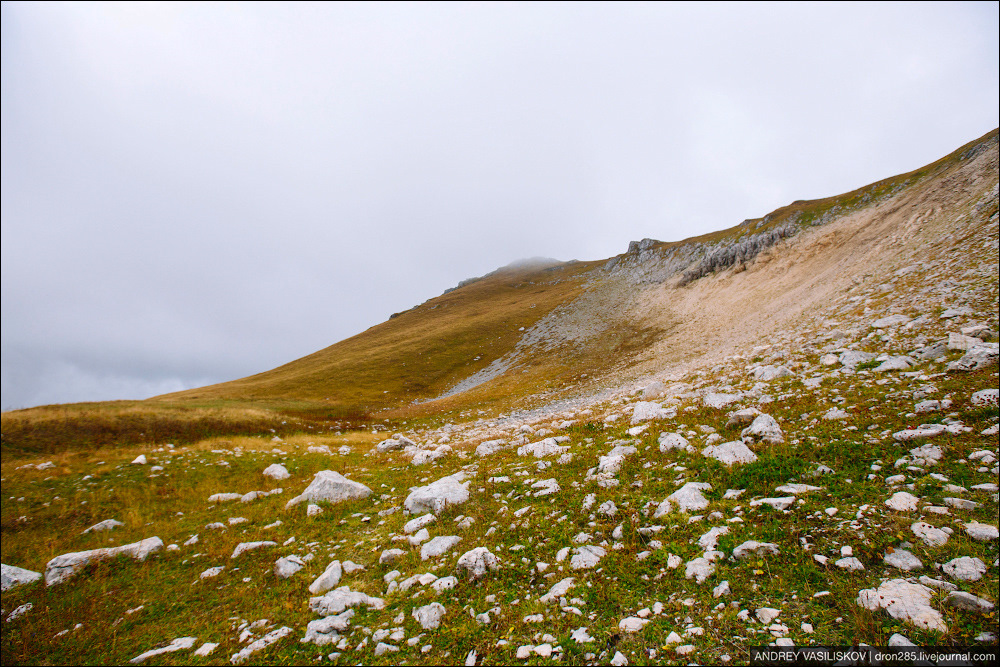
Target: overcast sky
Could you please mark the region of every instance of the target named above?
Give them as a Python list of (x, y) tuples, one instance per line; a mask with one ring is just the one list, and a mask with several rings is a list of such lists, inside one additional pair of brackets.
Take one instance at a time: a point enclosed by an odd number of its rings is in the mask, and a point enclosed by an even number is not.
[(619, 254), (634, 239), (674, 240), (734, 225), (795, 200), (833, 195), (930, 162), (998, 126), (998, 4), (523, 4), (22, 4), (2, 4), (2, 405), (4, 410), (46, 403), (145, 397), (264, 371), (353, 335), (466, 279), (520, 258), (597, 259)]

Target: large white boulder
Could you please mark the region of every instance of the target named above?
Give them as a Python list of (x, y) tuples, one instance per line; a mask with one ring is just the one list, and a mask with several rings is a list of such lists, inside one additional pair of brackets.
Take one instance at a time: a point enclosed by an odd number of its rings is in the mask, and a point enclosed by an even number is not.
[(715, 445), (710, 445), (702, 449), (701, 453), (704, 456), (715, 458), (727, 466), (731, 466), (737, 463), (750, 463), (757, 460), (757, 456), (741, 441), (731, 441)]
[(451, 551), (462, 539), (457, 536), (437, 536), (424, 544), (421, 549), (421, 560), (427, 560), (444, 555)]
[(464, 476), (460, 474), (446, 476), (428, 485), (413, 488), (404, 502), (404, 506), (411, 514), (415, 514), (428, 512), (437, 513), (448, 507), (466, 502), (470, 496), (468, 489), (470, 482), (463, 482)]
[(305, 501), (315, 502), (322, 501), (334, 503), (348, 500), (365, 498), (372, 494), (372, 490), (363, 484), (349, 479), (334, 471), (325, 470), (316, 473), (313, 480), (302, 493), (289, 501), (286, 505), (287, 509)]
[(42, 578), (43, 574), (18, 567), (4, 564), (0, 565), (0, 590), (5, 591), (17, 586), (34, 582)]
[(756, 417), (750, 426), (744, 429), (741, 433), (741, 438), (754, 442), (762, 441), (771, 444), (779, 444), (784, 442), (783, 432), (778, 423), (772, 416), (765, 414), (761, 414)]
[(665, 452), (676, 449), (691, 452), (695, 451), (689, 443), (684, 437), (677, 433), (667, 432), (663, 432), (658, 436), (659, 452)]
[(931, 606), (933, 590), (921, 584), (911, 583), (904, 579), (894, 579), (883, 582), (877, 589), (864, 589), (860, 591), (856, 603), (871, 611), (885, 609), (892, 617), (920, 628), (944, 632), (948, 631), (941, 614)]
[(895, 493), (892, 497), (885, 501), (885, 505), (891, 509), (897, 511), (912, 511), (916, 510), (919, 500), (916, 496), (907, 492), (900, 491)]
[(843, 352), (840, 356), (840, 363), (844, 366), (852, 370), (858, 365), (871, 360), (878, 356), (872, 353), (851, 350)]
[(550, 437), (537, 442), (524, 445), (518, 448), (517, 453), (520, 456), (533, 456), (536, 458), (543, 458), (550, 455), (561, 454), (569, 450), (569, 447), (560, 445), (556, 438)]
[(385, 604), (383, 599), (370, 596), (364, 593), (352, 591), (348, 586), (343, 586), (318, 597), (312, 597), (309, 601), (309, 607), (311, 611), (324, 617), (339, 614), (349, 608), (364, 605), (372, 609), (380, 610), (384, 608)]
[(733, 550), (733, 554), (734, 559), (739, 560), (751, 555), (760, 556), (767, 554), (777, 555), (779, 552), (779, 546), (773, 543), (759, 542), (755, 540), (749, 540), (742, 543)]
[(988, 568), (984, 562), (978, 558), (973, 557), (963, 556), (947, 562), (942, 565), (942, 571), (951, 578), (962, 581), (978, 581), (987, 572)]
[(1000, 533), (997, 526), (976, 522), (972, 522), (965, 525), (965, 531), (969, 536), (978, 541), (984, 541), (997, 540)]
[(263, 475), (275, 480), (282, 480), (290, 478), (290, 474), (284, 466), (280, 464), (274, 463), (264, 469), (262, 473)]
[(470, 580), (481, 578), (488, 571), (495, 571), (499, 569), (500, 565), (500, 560), (485, 547), (477, 547), (461, 555), (457, 564), (459, 568), (467, 571), (469, 575)]
[(290, 555), (290, 556), (279, 558), (274, 565), (273, 572), (278, 578), (285, 579), (289, 578), (305, 566), (304, 562), (298, 555)]
[(425, 630), (436, 629), (440, 624), (441, 619), (444, 615), (446, 611), (444, 606), (439, 603), (435, 602), (425, 606), (414, 608), (412, 611), (412, 616), (420, 625)]
[(539, 598), (539, 602), (546, 604), (552, 604), (558, 602), (560, 598), (564, 597), (575, 582), (575, 578), (571, 577), (566, 577), (552, 586), (547, 594)]
[(947, 370), (952, 372), (959, 371), (969, 371), (981, 368), (997, 362), (1000, 352), (1000, 344), (996, 343), (981, 343), (970, 347), (966, 353), (961, 359), (951, 362), (947, 365)]
[(476, 455), (480, 457), (485, 457), (491, 455), (504, 449), (508, 446), (506, 441), (501, 439), (495, 439), (482, 442), (477, 447), (475, 451)]
[(711, 489), (711, 485), (704, 482), (689, 482), (667, 497), (657, 508), (654, 513), (653, 518), (659, 518), (669, 513), (675, 504), (678, 510), (685, 512), (696, 511), (707, 508), (709, 501), (703, 496), (702, 491)]
[(96, 549), (87, 551), (63, 554), (52, 559), (46, 565), (45, 577), (46, 585), (50, 586), (64, 581), (74, 575), (90, 563), (109, 559), (121, 555), (125, 555), (141, 562), (146, 560), (149, 556), (163, 549), (163, 541), (157, 537), (152, 537), (134, 543), (117, 547)]
[(575, 570), (580, 569), (592, 569), (606, 554), (605, 550), (602, 546), (589, 545), (585, 545), (574, 549), (574, 554), (571, 558), (571, 568)]
[(660, 403), (645, 401), (639, 401), (633, 407), (633, 413), (631, 423), (635, 424), (656, 419), (667, 419), (676, 416), (676, 409), (672, 408), (670, 409), (664, 408)]
[(763, 382), (768, 382), (776, 379), (793, 376), (792, 372), (784, 366), (765, 365), (756, 367), (752, 370), (755, 380)]
[(737, 402), (741, 400), (743, 394), (715, 393), (708, 393), (703, 396), (702, 401), (705, 407), (720, 409)]

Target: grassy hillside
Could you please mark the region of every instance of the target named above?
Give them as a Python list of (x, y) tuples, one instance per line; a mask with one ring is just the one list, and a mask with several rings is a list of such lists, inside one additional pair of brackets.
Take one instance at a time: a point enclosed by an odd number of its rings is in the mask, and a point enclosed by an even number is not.
[[(261, 434), (371, 427), (373, 418), (409, 418), (474, 409), (489, 412), (508, 410), (530, 396), (564, 390), (594, 380), (669, 335), (665, 329), (651, 328), (626, 314), (610, 314), (626, 292), (608, 284), (603, 261), (501, 269), (449, 291), (350, 338), (277, 368), (235, 381), (157, 397), (149, 400), (49, 406), (3, 413), (3, 451), (8, 454), (52, 452), (64, 447), (89, 448), (145, 442), (192, 442), (209, 435)], [(761, 218), (749, 219), (735, 227), (681, 241), (657, 243), (664, 250), (685, 245), (725, 243), (784, 225), (810, 226), (865, 206), (906, 188), (941, 177), (998, 137), (995, 130), (931, 164), (834, 197), (792, 203)], [(447, 399), (433, 401), (460, 382), (514, 351), (525, 332), (551, 313), (564, 309), (587, 291), (602, 294), (590, 311), (613, 322), (581, 345), (542, 349), (519, 349), (514, 367), (487, 383)]]

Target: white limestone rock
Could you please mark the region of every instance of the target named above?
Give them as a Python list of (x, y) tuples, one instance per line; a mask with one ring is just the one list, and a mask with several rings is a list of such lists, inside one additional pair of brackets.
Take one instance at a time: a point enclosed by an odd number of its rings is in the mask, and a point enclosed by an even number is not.
[(133, 465), (147, 465), (147, 459), (145, 455), (140, 455), (134, 459), (131, 463)]
[(911, 318), (901, 314), (894, 314), (878, 319), (871, 323), (872, 328), (886, 328), (903, 324), (909, 322)]
[(685, 579), (695, 578), (696, 583), (702, 583), (715, 572), (715, 566), (709, 559), (702, 557), (698, 557), (687, 562), (685, 566)]
[(439, 557), (448, 553), (462, 540), (457, 536), (439, 536), (432, 539), (423, 545), (421, 549), (421, 559), (426, 560)]
[(970, 404), (977, 406), (997, 406), (1000, 395), (1000, 391), (996, 388), (988, 388), (973, 393), (970, 398)]
[(603, 547), (594, 545), (586, 545), (572, 549), (575, 552), (571, 559), (570, 565), (573, 570), (586, 569), (592, 569), (607, 553)]
[(637, 449), (629, 445), (617, 445), (606, 454), (599, 457), (597, 469), (598, 473), (609, 475), (617, 475), (626, 457), (637, 453)]
[(270, 632), (260, 639), (256, 640), (240, 651), (233, 655), (230, 659), (231, 664), (240, 664), (244, 662), (254, 654), (290, 635), (294, 632), (290, 627), (284, 626)]
[(751, 501), (750, 506), (754, 507), (762, 505), (767, 505), (778, 511), (788, 509), (795, 501), (795, 496), (787, 496), (783, 497), (757, 499)]
[(755, 380), (762, 382), (769, 382), (773, 380), (792, 376), (793, 374), (788, 368), (781, 366), (766, 365), (757, 367), (752, 370)]
[(856, 602), (870, 611), (885, 609), (892, 617), (923, 629), (940, 631), (944, 633), (948, 631), (941, 614), (930, 605), (933, 591), (925, 585), (912, 583), (904, 579), (885, 580), (877, 589), (861, 589)]
[(947, 432), (946, 426), (942, 424), (923, 424), (914, 429), (906, 429), (893, 433), (893, 438), (898, 442), (904, 442), (935, 437)]
[(923, 565), (919, 558), (911, 552), (905, 549), (897, 548), (886, 554), (882, 558), (887, 565), (906, 571), (914, 571), (922, 569)]
[(711, 490), (711, 485), (704, 482), (689, 482), (667, 497), (657, 508), (654, 513), (653, 518), (659, 518), (671, 512), (674, 505), (679, 510), (684, 512), (697, 511), (708, 507), (709, 502), (701, 492), (705, 490)]
[(470, 580), (480, 579), (489, 571), (497, 571), (500, 567), (500, 560), (485, 547), (477, 547), (465, 553), (458, 559), (457, 566), (467, 571)]
[(720, 527), (714, 527), (699, 537), (696, 544), (705, 551), (710, 551), (716, 548), (719, 537), (720, 537), (729, 533), (729, 526), (722, 526)]
[(996, 343), (982, 343), (971, 346), (961, 359), (952, 362), (947, 365), (946, 370), (950, 372), (963, 372), (975, 370), (997, 362), (1000, 357), (1000, 344)]
[(915, 362), (915, 360), (907, 356), (896, 355), (898, 356), (892, 356), (873, 369), (876, 372), (903, 371), (910, 369)]
[(488, 456), (507, 448), (509, 444), (504, 440), (496, 439), (482, 442), (477, 447), (475, 451), (476, 455), (481, 458)]
[(762, 414), (760, 410), (754, 407), (750, 407), (730, 412), (728, 416), (727, 427), (749, 424), (758, 416)]
[(731, 466), (737, 463), (750, 463), (757, 460), (757, 456), (741, 441), (732, 441), (716, 445), (710, 445), (702, 449), (701, 453), (704, 456), (715, 458), (727, 466)]
[(92, 562), (102, 561), (121, 555), (127, 556), (141, 562), (145, 561), (149, 556), (158, 552), (164, 548), (164, 542), (159, 537), (152, 537), (134, 543), (117, 547), (96, 549), (87, 551), (63, 554), (52, 559), (46, 565), (45, 577), (46, 585), (51, 586), (62, 582), (68, 579)]
[(966, 592), (956, 591), (950, 592), (945, 602), (946, 605), (966, 611), (985, 613), (992, 611), (996, 605), (985, 599)]
[(195, 651), (193, 653), (194, 656), (202, 657), (206, 657), (212, 654), (219, 644), (210, 642), (205, 642)]
[(379, 558), (379, 564), (383, 565), (390, 564), (403, 557), (406, 553), (403, 549), (393, 548), (391, 549), (387, 549), (382, 551)]
[(305, 565), (304, 561), (297, 555), (292, 555), (279, 558), (275, 563), (273, 570), (276, 577), (283, 579), (287, 579), (303, 568)]
[(636, 424), (647, 421), (658, 419), (668, 419), (676, 416), (676, 409), (670, 408), (665, 408), (659, 403), (653, 402), (639, 401), (633, 407), (633, 413), (631, 423)]
[(907, 492), (901, 491), (893, 494), (889, 499), (884, 502), (886, 506), (893, 510), (903, 512), (907, 512), (916, 510), (919, 500), (917, 497)]
[(542, 458), (553, 455), (561, 454), (569, 450), (569, 447), (560, 445), (557, 439), (553, 437), (549, 437), (535, 443), (532, 443), (519, 447), (517, 451), (518, 456), (533, 456), (536, 458)]
[(948, 540), (948, 534), (942, 530), (924, 522), (916, 522), (911, 525), (911, 531), (927, 545), (932, 547), (943, 546)]
[(415, 533), (407, 537), (407, 540), (411, 546), (417, 546), (430, 539), (430, 534), (427, 528), (422, 528)]
[(237, 493), (217, 493), (212, 495), (208, 498), (208, 502), (215, 503), (234, 501), (242, 499), (242, 495)]
[(675, 449), (689, 452), (693, 452), (694, 448), (689, 444), (688, 440), (677, 433), (672, 433), (664, 432), (659, 435), (658, 440), (659, 451), (664, 453)]
[(458, 582), (458, 579), (453, 576), (446, 576), (448, 577), (443, 577), (431, 583), (431, 588), (435, 590), (439, 594), (445, 592), (443, 591), (454, 589)]
[(575, 582), (575, 578), (571, 577), (566, 577), (552, 586), (547, 594), (539, 598), (539, 602), (543, 604), (551, 604), (559, 602), (560, 598), (565, 597), (568, 592)]
[(404, 507), (412, 514), (429, 513), (438, 513), (449, 507), (467, 502), (470, 496), (468, 489), (470, 482), (463, 482), (464, 476), (460, 473), (454, 475), (446, 476), (428, 485), (413, 488), (404, 502)]
[(794, 483), (789, 483), (776, 487), (775, 491), (794, 495), (822, 490), (824, 488), (806, 484)]
[(188, 650), (192, 648), (197, 641), (197, 637), (182, 637), (173, 640), (170, 644), (164, 647), (147, 651), (129, 660), (129, 664), (140, 664), (150, 658), (157, 656), (182, 650)]
[(263, 475), (277, 481), (288, 479), (290, 474), (284, 466), (275, 462), (262, 471)]
[(724, 393), (708, 393), (703, 396), (702, 401), (705, 407), (720, 409), (737, 402), (743, 398), (742, 392), (738, 394)]
[(534, 482), (530, 487), (537, 490), (532, 494), (535, 498), (555, 494), (561, 489), (556, 479), (550, 477), (549, 479), (541, 480)]
[(248, 551), (264, 548), (269, 548), (277, 545), (277, 543), (273, 541), (257, 541), (253, 542), (244, 542), (237, 545), (230, 557), (232, 559), (236, 558)]
[(355, 614), (354, 609), (348, 609), (338, 614), (311, 621), (307, 625), (305, 637), (299, 642), (304, 643), (310, 643), (320, 646), (332, 644), (339, 640), (339, 633), (345, 631), (349, 626), (350, 620)]
[(763, 442), (771, 444), (779, 444), (784, 442), (784, 436), (779, 424), (772, 416), (765, 414), (761, 414), (756, 417), (750, 426), (744, 429), (741, 433), (741, 438), (746, 442)]
[(860, 560), (855, 557), (852, 556), (839, 559), (834, 563), (838, 568), (850, 571), (862, 571), (865, 569)]
[(851, 350), (843, 352), (840, 356), (840, 363), (845, 367), (851, 370), (855, 369), (857, 365), (861, 364), (873, 359), (877, 356), (871, 353)]
[(84, 530), (82, 534), (94, 532), (108, 531), (120, 526), (124, 526), (125, 524), (114, 519), (107, 519), (96, 524)]
[(755, 617), (764, 625), (770, 625), (774, 620), (780, 616), (780, 609), (763, 607), (755, 610)]
[(965, 531), (969, 536), (978, 541), (989, 541), (998, 539), (998, 527), (977, 522), (971, 522), (964, 526)]
[(309, 602), (309, 608), (312, 612), (324, 617), (339, 614), (350, 608), (364, 605), (372, 609), (380, 610), (384, 608), (385, 604), (383, 599), (370, 596), (364, 593), (353, 591), (347, 586), (342, 586), (319, 597), (310, 597)]
[(646, 626), (649, 620), (636, 617), (625, 617), (619, 623), (619, 629), (625, 633), (632, 634), (639, 632)]
[(429, 513), (413, 519), (404, 524), (403, 529), (404, 534), (409, 535), (417, 532), (436, 521), (436, 515)]
[(761, 556), (765, 554), (770, 554), (777, 555), (780, 551), (778, 545), (773, 543), (759, 542), (755, 540), (747, 540), (734, 548), (732, 556), (737, 560), (741, 560), (751, 555)]
[(978, 581), (986, 573), (988, 569), (985, 563), (978, 558), (973, 557), (963, 556), (944, 563), (941, 568), (944, 573), (951, 578), (962, 581)]
[(0, 567), (0, 590), (6, 591), (17, 586), (28, 584), (38, 580), (42, 578), (42, 573), (31, 571), (20, 567), (3, 564)]
[(417, 621), (424, 630), (431, 630), (439, 627), (442, 618), (446, 612), (445, 607), (439, 603), (435, 602), (425, 606), (414, 608), (411, 613), (413, 618)]
[(366, 498), (372, 494), (372, 490), (363, 484), (349, 479), (333, 471), (325, 470), (316, 473), (312, 481), (300, 495), (293, 498), (286, 504), (285, 510), (306, 501), (315, 502), (323, 501), (335, 503), (347, 500)]

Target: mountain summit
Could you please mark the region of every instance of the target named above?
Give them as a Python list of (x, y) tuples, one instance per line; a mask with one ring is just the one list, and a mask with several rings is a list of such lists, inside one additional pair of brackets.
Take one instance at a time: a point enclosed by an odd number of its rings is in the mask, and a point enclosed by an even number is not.
[(711, 364), (791, 330), (821, 306), (845, 298), (892, 267), (922, 274), (932, 258), (982, 252), (967, 245), (987, 232), (989, 216), (955, 215), (990, 195), (990, 181), (996, 177), (997, 130), (929, 165), (837, 196), (790, 204), (760, 218), (747, 219), (732, 228), (680, 241), (664, 242), (651, 239), (630, 242), (626, 252), (608, 260), (564, 263), (544, 258), (524, 259), (460, 285), (355, 336), (273, 370), (231, 382), (164, 396), (167, 400), (272, 399), (318, 401), (355, 410), (398, 416), (469, 405), (507, 410), (532, 404), (532, 396), (560, 397), (581, 396), (659, 373), (670, 375), (698, 365)]

